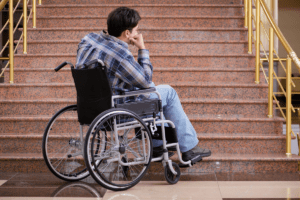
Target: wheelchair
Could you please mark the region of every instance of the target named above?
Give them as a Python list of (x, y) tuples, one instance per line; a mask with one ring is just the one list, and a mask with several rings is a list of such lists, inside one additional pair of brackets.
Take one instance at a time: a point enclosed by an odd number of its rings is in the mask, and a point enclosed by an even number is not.
[[(164, 120), (160, 94), (153, 88), (143, 89), (134, 91), (124, 92), (118, 95), (113, 95), (107, 75), (107, 70), (104, 64), (101, 60), (93, 60), (83, 65), (75, 68), (70, 62), (64, 62), (55, 69), (56, 72), (65, 66), (70, 65), (77, 93), (77, 105), (71, 105), (64, 108), (59, 111), (52, 117), (48, 123), (43, 136), (42, 149), (44, 159), (49, 170), (57, 177), (66, 181), (77, 181), (85, 178), (91, 175), (98, 184), (107, 189), (117, 191), (129, 189), (138, 183), (146, 173), (149, 167), (151, 162), (162, 162), (164, 168), (166, 181), (171, 184), (176, 184), (180, 178), (180, 169), (178, 164), (169, 159), (167, 148), (173, 147), (177, 149), (178, 158), (182, 165), (188, 167), (192, 166), (195, 162), (190, 160), (186, 162), (182, 160), (175, 128), (175, 126), (171, 120)], [(163, 153), (160, 157), (152, 158), (153, 147), (152, 144), (152, 139), (161, 139), (163, 142)], [(150, 93), (154, 93), (159, 97), (156, 99), (149, 99), (137, 100), (139, 95), (146, 95)]]

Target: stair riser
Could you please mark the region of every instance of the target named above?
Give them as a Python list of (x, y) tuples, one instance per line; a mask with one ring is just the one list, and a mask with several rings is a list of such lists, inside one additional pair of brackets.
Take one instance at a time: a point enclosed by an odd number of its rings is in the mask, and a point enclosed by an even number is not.
[[(275, 134), (282, 135), (282, 123), (276, 122), (261, 122), (237, 121), (222, 121), (218, 120), (212, 121), (196, 121), (192, 119), (191, 121), (197, 133), (222, 133), (226, 134), (233, 133), (248, 133), (256, 135), (265, 134)], [(7, 134), (13, 134), (17, 133), (21, 135), (24, 134), (30, 134), (43, 135), (44, 131), (49, 120), (35, 120), (37, 121), (29, 120), (0, 121), (0, 133)], [(61, 121), (56, 127), (60, 126), (58, 130), (53, 130), (53, 132), (60, 134), (68, 131), (75, 132), (79, 132), (78, 127), (78, 122), (71, 120), (66, 121)]]
[[(157, 15), (162, 16), (167, 16), (171, 15), (172, 16), (176, 15), (183, 16), (242, 16), (242, 9), (239, 7), (215, 7), (193, 6), (174, 6), (170, 5), (162, 6), (153, 6), (150, 5), (146, 6), (127, 6), (134, 9), (138, 11), (141, 16), (153, 16)], [(109, 6), (104, 6), (98, 5), (100, 6), (94, 6), (72, 7), (52, 7), (48, 8), (42, 7), (37, 7), (37, 17), (48, 16), (107, 16), (112, 11), (121, 5)]]
[(223, 115), (241, 115), (245, 117), (261, 117), (263, 118), (267, 116), (268, 110), (268, 105), (266, 104), (233, 104), (219, 103), (215, 104), (205, 103), (182, 103), (183, 108), (187, 115), (188, 114), (192, 114), (209, 115), (209, 114), (216, 115), (214, 114)]
[[(235, 4), (233, 5), (239, 4), (243, 4), (243, 0), (162, 0), (149, 0), (146, 2), (142, 0), (104, 0), (106, 1), (101, 1), (101, 4), (146, 4), (144, 3), (151, 4), (231, 4), (229, 5)], [(83, 4), (99, 4), (99, 0), (82, 0), (78, 1), (74, 0), (63, 0), (65, 1), (57, 0), (48, 0), (42, 2), (42, 5), (49, 5), (54, 4), (52, 5), (63, 4), (76, 4), (74, 5)]]
[[(229, 103), (231, 104), (223, 103), (191, 103), (181, 102), (184, 109), (187, 114), (199, 114), (203, 115), (208, 114), (233, 115), (235, 114), (242, 115), (246, 117), (266, 117), (268, 111), (267, 104), (251, 104)], [(29, 115), (33, 116), (38, 115), (53, 115), (60, 109), (68, 105), (76, 104), (75, 97), (73, 101), (66, 103), (0, 103), (1, 110), (0, 111), (0, 116)]]
[[(255, 62), (254, 57), (212, 57), (214, 56), (208, 57), (200, 57), (194, 56), (196, 57), (184, 56), (153, 56), (150, 52), (150, 60), (155, 70), (155, 67), (168, 67), (172, 68), (176, 67), (183, 68), (181, 67), (202, 68), (212, 68), (210, 67), (223, 69), (232, 68), (249, 68), (253, 69)], [(64, 61), (68, 61), (74, 64), (76, 63), (76, 56), (67, 56), (59, 57), (55, 56), (47, 57), (17, 57), (14, 64), (16, 68), (31, 68), (29, 69), (36, 68), (51, 68), (53, 69)], [(60, 71), (59, 73), (65, 73)]]
[[(215, 87), (190, 87), (174, 86), (174, 88), (177, 92), (180, 98), (213, 98), (236, 99), (253, 99), (253, 97), (257, 98), (267, 98), (267, 88), (237, 88)], [(51, 86), (47, 87), (39, 86), (30, 87), (25, 86), (23, 87), (11, 87), (1, 88), (0, 93), (0, 99), (26, 99), (30, 100), (50, 98), (76, 98), (76, 91), (74, 87), (68, 86)], [(158, 85), (160, 83), (155, 83)]]
[[(240, 28), (244, 27), (244, 19), (226, 19), (222, 18), (214, 19), (198, 19), (188, 18), (184, 19), (178, 18), (165, 18), (167, 19), (162, 18), (156, 19), (158, 18), (144, 18), (141, 22), (139, 26), (141, 28), (159, 27), (163, 28), (170, 27), (184, 27), (188, 28), (189, 27), (193, 28), (200, 27), (205, 28), (203, 27), (210, 28)], [(72, 19), (53, 19), (37, 19), (37, 28), (66, 27), (106, 27), (106, 19), (76, 19), (78, 18)], [(32, 28), (32, 22), (31, 20), (28, 26)]]
[[(272, 161), (253, 161), (249, 160), (241, 161), (205, 161), (205, 157), (201, 163), (202, 164), (197, 164), (190, 168), (184, 168), (180, 169), (182, 173), (188, 174), (199, 173), (228, 172), (256, 173), (292, 173), (298, 171), (298, 162)], [(50, 173), (46, 165), (44, 160), (40, 159), (28, 160), (14, 160), (6, 159), (0, 161), (0, 167), (2, 170), (2, 172), (25, 172), (29, 173), (48, 172)], [(163, 168), (161, 163), (151, 163), (150, 167), (145, 176), (145, 178), (149, 177), (153, 181), (151, 177), (155, 176), (159, 172), (163, 173)]]
[[(189, 72), (173, 71), (175, 72), (161, 71), (156, 71), (154, 67), (153, 79), (152, 79), (154, 83), (158, 82), (167, 84), (173, 82), (177, 83), (180, 82), (196, 82), (194, 83), (203, 82), (236, 83), (254, 83), (255, 79), (255, 72), (221, 72), (223, 71), (217, 72), (197, 72), (193, 71)], [(70, 70), (66, 71), (66, 70), (56, 73), (53, 71), (46, 71), (48, 72), (40, 71), (19, 71), (15, 70), (14, 75), (14, 83), (73, 83), (73, 79)], [(7, 70), (4, 75), (6, 83), (9, 83), (9, 73)]]
[[(280, 153), (284, 154), (286, 149), (285, 148), (286, 143), (284, 139), (278, 140), (249, 140), (227, 139), (223, 140), (207, 139), (203, 140), (203, 138), (200, 142), (202, 148), (206, 148), (210, 149), (214, 153), (246, 153), (261, 154)], [(0, 139), (0, 153), (42, 153), (42, 138), (25, 138), (27, 139), (19, 138), (9, 138), (5, 139)], [(51, 140), (51, 146), (57, 146), (57, 148), (64, 146), (68, 144), (70, 138)], [(47, 152), (52, 152), (51, 150)]]
[(173, 88), (175, 89), (178, 94), (180, 98), (209, 98), (230, 99), (253, 99), (254, 96), (257, 99), (263, 98), (267, 98), (267, 88), (238, 88), (216, 87), (196, 87), (190, 86), (192, 87), (186, 87), (174, 86)]
[[(223, 54), (246, 54), (248, 51), (248, 45), (245, 43), (235, 43), (231, 44), (221, 43), (145, 43), (146, 47), (150, 50), (151, 53), (156, 54), (180, 54), (199, 55), (204, 54), (208, 55)], [(73, 54), (77, 52), (78, 47), (78, 43), (29, 43), (28, 46), (28, 53), (31, 54)], [(137, 53), (137, 47), (129, 46), (132, 53)], [(23, 45), (19, 45), (18, 52), (23, 52)]]
[(262, 122), (237, 121), (239, 120), (233, 121), (197, 121), (191, 120), (194, 127), (197, 133), (221, 133), (227, 135), (225, 134), (232, 133), (249, 133), (254, 135), (269, 134), (282, 135), (282, 123), (278, 122)]
[[(142, 33), (145, 40), (162, 40), (175, 41), (179, 40), (200, 41), (240, 41), (246, 40), (247, 32), (243, 30), (239, 31), (240, 30), (229, 30), (219, 31), (209, 30), (201, 31), (189, 30), (185, 31), (179, 30), (145, 30), (141, 29), (140, 32)], [(64, 30), (58, 30), (36, 31), (28, 30), (28, 41), (31, 40), (78, 40), (78, 42), (86, 35), (91, 32), (99, 33), (101, 29), (97, 30), (81, 30), (72, 31)]]
[[(235, 161), (220, 160), (212, 161), (206, 161), (206, 158), (202, 158), (204, 159), (199, 163), (194, 165), (190, 168), (181, 168), (180, 170), (182, 174), (185, 173), (191, 174), (198, 173), (206, 173), (221, 172), (226, 173), (230, 172), (253, 173), (290, 173), (298, 171), (298, 162), (290, 162), (282, 161), (284, 162), (276, 161), (253, 161), (249, 160)], [(163, 168), (161, 163), (152, 163), (148, 171), (146, 176), (151, 176), (152, 173), (163, 172)]]

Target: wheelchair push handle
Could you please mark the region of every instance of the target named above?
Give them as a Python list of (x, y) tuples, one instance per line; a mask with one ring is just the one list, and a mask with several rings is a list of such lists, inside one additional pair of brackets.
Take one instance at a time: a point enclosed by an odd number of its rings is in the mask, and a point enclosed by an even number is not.
[(70, 68), (74, 68), (73, 64), (69, 62), (66, 61), (64, 62), (55, 68), (55, 72), (57, 72), (62, 68), (68, 64), (72, 67)]

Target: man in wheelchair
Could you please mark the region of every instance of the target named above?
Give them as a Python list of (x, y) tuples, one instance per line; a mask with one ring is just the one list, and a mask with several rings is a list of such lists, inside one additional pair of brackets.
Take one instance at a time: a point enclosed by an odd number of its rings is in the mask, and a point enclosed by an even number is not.
[[(102, 60), (107, 68), (107, 75), (114, 95), (118, 95), (123, 91), (132, 91), (151, 87), (155, 87), (158, 92), (161, 96), (163, 109), (164, 117), (175, 124), (180, 150), (182, 153), (182, 159), (185, 161), (191, 160), (196, 157), (206, 157), (211, 155), (211, 151), (207, 149), (203, 149), (198, 146), (198, 141), (196, 132), (184, 111), (182, 107), (178, 96), (175, 90), (170, 85), (161, 85), (155, 86), (152, 81), (153, 67), (150, 61), (149, 52), (146, 48), (144, 43), (142, 34), (138, 34), (138, 24), (141, 18), (137, 11), (124, 7), (120, 7), (110, 13), (107, 20), (108, 32), (103, 31), (99, 34), (91, 33), (85, 36), (81, 41), (78, 46), (76, 66), (80, 66), (92, 60), (97, 59)], [(153, 157), (157, 157), (163, 155), (162, 140), (153, 140)], [(138, 58), (137, 62), (128, 48), (129, 44), (138, 48)], [(146, 98), (157, 98), (156, 94), (152, 93)], [(176, 148), (169, 147), (168, 151), (176, 151)], [(143, 95), (139, 98), (145, 98)], [(173, 155), (169, 153), (169, 156)]]

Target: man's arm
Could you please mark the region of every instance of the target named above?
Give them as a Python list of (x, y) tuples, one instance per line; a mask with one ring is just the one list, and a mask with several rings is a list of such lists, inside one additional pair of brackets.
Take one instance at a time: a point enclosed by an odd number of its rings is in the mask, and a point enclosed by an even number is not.
[(139, 88), (149, 88), (152, 82), (153, 67), (152, 66), (149, 57), (149, 51), (145, 49), (142, 49), (138, 51), (138, 62), (136, 62), (133, 56), (129, 55), (127, 58), (123, 59), (119, 66), (117, 71), (116, 76), (128, 84)]

